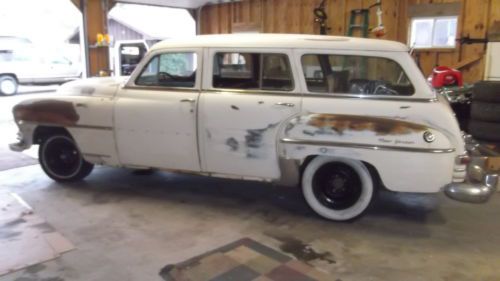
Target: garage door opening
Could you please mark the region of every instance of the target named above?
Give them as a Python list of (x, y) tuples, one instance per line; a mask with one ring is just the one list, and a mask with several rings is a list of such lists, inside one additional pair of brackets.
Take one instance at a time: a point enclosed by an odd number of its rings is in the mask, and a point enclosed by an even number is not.
[(18, 92), (25, 92), (40, 91), (39, 85), (58, 84), (81, 77), (83, 68), (79, 42), (71, 42), (71, 38), (82, 22), (82, 13), (68, 0), (39, 1), (35, 0), (20, 0), (18, 1), (1, 1), (0, 6), (0, 81), (4, 81), (0, 86), (3, 95), (12, 95)]
[(116, 76), (129, 76), (152, 45), (162, 40), (169, 39), (174, 39), (193, 36), (196, 34), (196, 28), (195, 21), (189, 12), (185, 9), (133, 4), (117, 3), (110, 11), (108, 15), (108, 31), (111, 40), (110, 49), (110, 65), (112, 74)]

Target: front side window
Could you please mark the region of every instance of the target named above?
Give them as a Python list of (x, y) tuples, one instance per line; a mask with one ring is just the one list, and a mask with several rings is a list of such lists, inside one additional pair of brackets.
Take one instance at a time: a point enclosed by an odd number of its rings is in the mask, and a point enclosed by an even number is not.
[(386, 95), (409, 96), (414, 94), (414, 88), (400, 65), (394, 61), (386, 58), (361, 56), (341, 55), (310, 54), (302, 56), (302, 66), (308, 90), (311, 92), (338, 94)]
[(192, 88), (195, 86), (197, 65), (197, 57), (196, 53), (188, 52), (183, 52), (179, 53), (166, 53), (155, 56), (150, 61), (144, 68), (136, 81), (136, 85), (149, 86), (176, 87), (188, 88)]
[(289, 62), (287, 55), (283, 54), (238, 53), (217, 53), (214, 58), (213, 81), (213, 88), (239, 89), (256, 90), (289, 91), (293, 89), (293, 80)]

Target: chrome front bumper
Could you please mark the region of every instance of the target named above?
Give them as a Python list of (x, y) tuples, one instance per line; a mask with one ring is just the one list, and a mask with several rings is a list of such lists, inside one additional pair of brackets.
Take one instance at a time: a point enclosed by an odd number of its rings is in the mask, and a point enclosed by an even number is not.
[(17, 152), (21, 152), (31, 147), (31, 132), (29, 135), (30, 138), (28, 139), (25, 138), (26, 134), (22, 134), (24, 133), (20, 131), (17, 134), (17, 138), (18, 142), (9, 144), (10, 151), (11, 150)]
[(20, 142), (14, 143), (9, 144), (10, 151), (11, 150), (17, 152), (21, 152), (27, 149), (30, 146), (26, 146), (28, 145), (22, 141), (18, 141)]

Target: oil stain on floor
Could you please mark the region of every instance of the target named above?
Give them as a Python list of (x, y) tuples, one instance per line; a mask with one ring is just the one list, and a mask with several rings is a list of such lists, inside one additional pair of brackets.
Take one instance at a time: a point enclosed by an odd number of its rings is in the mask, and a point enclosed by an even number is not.
[(293, 255), (297, 259), (301, 261), (310, 265), (312, 261), (319, 260), (327, 262), (329, 264), (335, 264), (336, 262), (332, 254), (328, 251), (322, 252), (317, 252), (311, 245), (304, 242), (294, 237), (283, 234), (269, 233), (264, 234), (268, 236), (280, 241), (281, 245), (279, 246), (281, 251)]

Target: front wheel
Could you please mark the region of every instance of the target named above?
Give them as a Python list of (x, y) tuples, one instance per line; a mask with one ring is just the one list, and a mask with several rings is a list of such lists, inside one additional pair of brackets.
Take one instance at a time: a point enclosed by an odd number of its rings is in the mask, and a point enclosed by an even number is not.
[(370, 173), (366, 166), (360, 161), (350, 159), (331, 157), (324, 157), (320, 156), (313, 159), (308, 165), (304, 171), (302, 179), (302, 189), (305, 199), (310, 207), (319, 215), (327, 219), (338, 221), (346, 221), (351, 220), (361, 215), (368, 207), (373, 198), (374, 190), (374, 184)]
[(39, 150), (39, 160), (42, 168), (49, 177), (59, 182), (81, 180), (90, 174), (94, 166), (94, 165), (84, 160), (74, 141), (70, 136), (64, 135), (55, 135), (48, 138), (41, 143)]
[(9, 96), (14, 95), (17, 93), (18, 85), (17, 80), (13, 77), (9, 75), (1, 75), (0, 78), (0, 94), (5, 96)]

